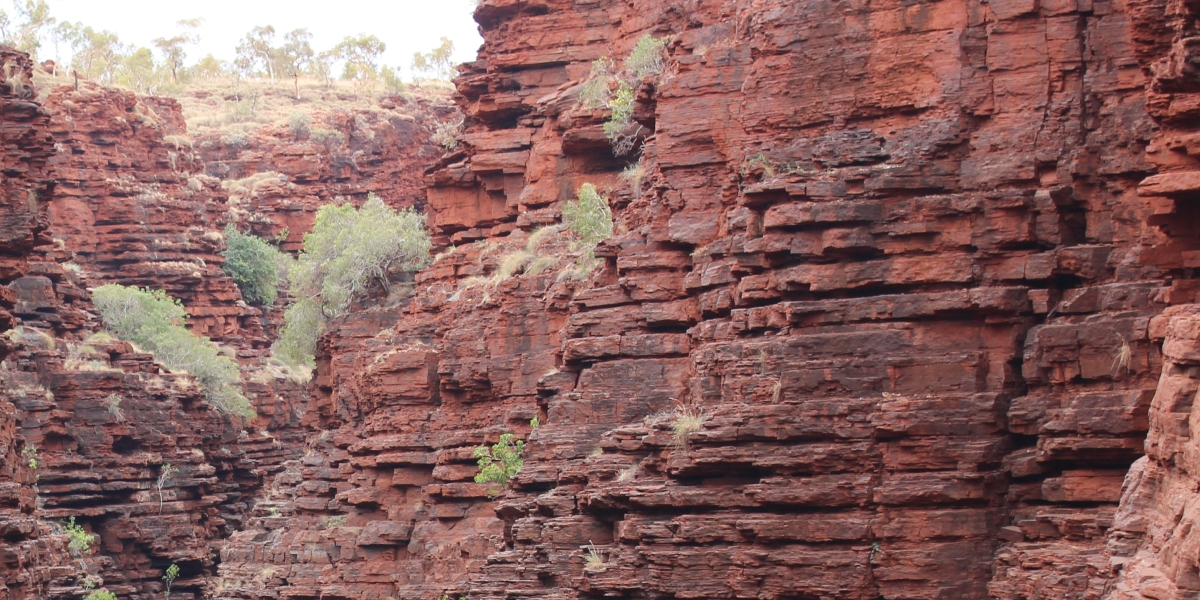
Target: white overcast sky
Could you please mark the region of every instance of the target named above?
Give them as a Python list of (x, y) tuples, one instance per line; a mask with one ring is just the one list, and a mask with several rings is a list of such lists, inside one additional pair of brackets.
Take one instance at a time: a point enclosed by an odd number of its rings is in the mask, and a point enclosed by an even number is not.
[[(347, 36), (363, 33), (376, 35), (386, 43), (385, 63), (402, 67), (406, 77), (411, 75), (409, 68), (413, 52), (426, 52), (439, 45), (442, 35), (454, 41), (456, 62), (472, 61), (482, 41), (472, 18), (474, 0), (89, 0), (47, 0), (54, 17), (61, 21), (79, 21), (96, 29), (107, 29), (117, 33), (123, 42), (149, 47), (154, 38), (175, 36), (177, 20), (197, 17), (205, 18), (199, 33), (202, 41), (188, 51), (188, 63), (210, 53), (221, 59), (232, 60), (238, 40), (255, 26), (274, 25), (279, 39), (285, 32), (306, 27), (313, 35), (313, 46), (318, 52), (330, 48)], [(54, 49), (43, 47), (43, 57), (50, 57)]]

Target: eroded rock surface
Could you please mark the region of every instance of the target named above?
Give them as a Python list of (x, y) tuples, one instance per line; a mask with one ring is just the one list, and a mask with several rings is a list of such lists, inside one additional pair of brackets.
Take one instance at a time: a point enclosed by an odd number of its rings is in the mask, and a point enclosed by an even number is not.
[[(268, 364), (269, 351), (283, 308), (247, 306), (232, 280), (221, 271), (222, 227), (231, 222), (270, 236), (291, 225), (297, 238), (304, 234), (317, 207), (339, 194), (360, 202), (373, 187), (394, 183), (386, 197), (399, 206), (420, 206), (420, 162), (414, 159), (429, 145), (427, 125), (415, 118), (373, 121), (379, 132), (352, 175), (336, 171), (297, 187), (284, 176), (256, 189), (240, 189), (205, 173), (211, 167), (187, 136), (178, 102), (83, 83), (37, 93), (27, 56), (1, 48), (6, 80), (0, 79), (0, 141), (4, 143), (0, 238), (0, 360), (0, 531), (1, 599), (80, 598), (92, 587), (104, 587), (123, 598), (146, 599), (163, 594), (162, 574), (171, 563), (181, 568), (172, 595), (197, 598), (214, 576), (220, 548), (262, 498), (262, 482), (286, 460), (299, 457), (311, 433), (301, 425), (306, 389)], [(170, 373), (130, 345), (93, 334), (102, 327), (88, 289), (108, 282), (162, 289), (185, 302), (193, 332), (214, 338), (242, 363), (245, 389), (260, 417), (242, 424), (212, 409), (194, 377)], [(89, 550), (68, 549), (64, 525), (71, 519), (98, 538)], [(320, 163), (335, 149), (308, 144), (290, 158)], [(285, 209), (257, 204), (268, 197), (310, 215), (292, 224)], [(254, 160), (284, 162), (267, 135), (251, 144), (271, 148)], [(418, 107), (421, 120), (436, 121), (435, 107)], [(263, 166), (246, 161), (241, 170)]]
[[(870, 3), (695, 0), (682, 3), (485, 0), (476, 13), (487, 43), (456, 81), (469, 121), (462, 146), (429, 171), (429, 207), (441, 244), (457, 246), (419, 276), (415, 299), (404, 311), (364, 312), (337, 327), (326, 340), (313, 414), (331, 430), (274, 482), (281, 520), (264, 512), (222, 554), (223, 597), (383, 598), (650, 597), (1083, 599), (1104, 597), (1122, 570), (1106, 549), (1128, 469), (1142, 454), (1163, 360), (1163, 311), (1197, 301), (1189, 263), (1195, 236), (1186, 136), (1163, 140), (1164, 110), (1186, 128), (1189, 96), (1162, 94), (1162, 57), (1184, 73), (1187, 18), (1183, 3), (995, 2)], [(668, 74), (641, 82), (635, 116), (645, 131), (640, 182), (617, 176), (635, 159), (614, 157), (601, 129), (607, 112), (582, 109), (577, 99), (594, 58), (626, 56), (644, 34), (673, 36)], [(597, 251), (607, 264), (582, 283), (557, 276), (572, 260), (565, 243), (551, 242), (538, 255), (568, 255), (543, 275), (493, 276), (538, 227), (559, 223), (562, 204), (586, 181), (604, 190), (617, 214), (618, 234)], [(541, 420), (512, 489), (496, 501), (474, 482), (473, 448), (511, 430), (524, 438), (535, 415)], [(672, 431), (677, 405), (701, 418), (703, 426), (680, 441)]]
[[(53, 142), (47, 131), (49, 116), (33, 99), (32, 64), (26, 55), (0, 45), (0, 361), (4, 360), (20, 345), (11, 332), (18, 323), (11, 311), (16, 310), (17, 296), (10, 284), (29, 272), (29, 258), (46, 226), (44, 199), (54, 188), (48, 163), (53, 151)], [(18, 412), (5, 391), (0, 393), (0, 570), (0, 599), (36, 598), (46, 590), (49, 578), (38, 566), (62, 558), (63, 548), (47, 539), (34, 514), (36, 495), (30, 485), (35, 476), (23, 451), (28, 445), (19, 426)]]
[[(105, 350), (123, 374), (100, 375), (85, 395), (62, 387), (74, 421), (38, 405), (55, 468), (83, 448), (81, 425), (96, 436), (125, 435), (187, 468), (168, 519), (220, 544), (220, 566), (186, 539), (144, 551), (124, 551), (160, 530), (151, 497), (105, 505), (137, 514), (95, 520), (111, 556), (96, 565), (131, 595), (149, 594), (165, 559), (190, 565), (184, 592), (215, 598), (538, 598), (1157, 599), (1193, 597), (1200, 590), (1191, 506), (1196, 502), (1189, 421), (1196, 389), (1196, 212), (1194, 6), (1180, 1), (1102, 2), (942, 0), (928, 3), (753, 0), (630, 1), (484, 0), (476, 13), (487, 43), (456, 81), (468, 127), (461, 144), (426, 171), (427, 209), (442, 254), (406, 288), (366, 299), (324, 337), (308, 404), (287, 404), (311, 434), (298, 458), (254, 470), (253, 437), (225, 450), (190, 395), (165, 391), (137, 402), (156, 402), (155, 432), (171, 423), (205, 455), (189, 461), (148, 429), (128, 434), (94, 407), (104, 386), (164, 376), (124, 349)], [(376, 190), (400, 207), (387, 182), (413, 168), (363, 133), (354, 144), (382, 170), (378, 180), (344, 164), (288, 158), (306, 144), (283, 133), (234, 152), (215, 146), (183, 161), (242, 175), (269, 169), (292, 174), (294, 188), (268, 182), (244, 198), (272, 234), (330, 194)], [(667, 73), (640, 81), (636, 111), (640, 158), (614, 156), (602, 129), (607, 112), (583, 108), (577, 99), (595, 58), (624, 58), (642, 35), (672, 36)], [(595, 251), (605, 265), (581, 278), (570, 233), (534, 231), (560, 223), (563, 205), (584, 182), (598, 185), (615, 210), (618, 233)], [(508, 432), (529, 440), (523, 469), (499, 497), (475, 481), (474, 449)], [(82, 321), (68, 297), (77, 276), (49, 271), (13, 298), (29, 315), (61, 315), (59, 328)], [(135, 193), (96, 192), (100, 161), (60, 177), (81, 202), (127, 207), (154, 182), (139, 181)], [(154, 218), (108, 231), (88, 261), (116, 264)], [(205, 179), (196, 191), (176, 162), (166, 180), (195, 208), (230, 199)], [(77, 478), (45, 495), (59, 511), (94, 491)], [(55, 137), (89, 155), (84, 138), (56, 111)], [(125, 467), (130, 489), (153, 493), (153, 467)], [(22, 373), (53, 362), (54, 351), (25, 349)], [(246, 313), (211, 321), (216, 332), (251, 330)], [(136, 160), (171, 165), (161, 141), (147, 144)], [(208, 259), (216, 247), (197, 245), (178, 256)], [(18, 432), (0, 427), (0, 442), (16, 452)], [(138, 99), (96, 99), (135, 113)], [(266, 475), (265, 490), (233, 485)]]

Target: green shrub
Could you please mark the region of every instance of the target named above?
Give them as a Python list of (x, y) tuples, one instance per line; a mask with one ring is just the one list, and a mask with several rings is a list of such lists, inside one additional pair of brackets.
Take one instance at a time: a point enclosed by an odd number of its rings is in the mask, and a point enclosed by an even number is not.
[(63, 524), (63, 528), (69, 539), (68, 549), (75, 555), (90, 553), (91, 546), (95, 541), (97, 536), (89, 533), (81, 526), (75, 524), (75, 517), (70, 517), (68, 522)]
[(581, 241), (582, 254), (579, 260), (579, 266), (582, 271), (588, 272), (598, 264), (594, 251), (598, 244), (612, 236), (614, 225), (612, 213), (606, 197), (601, 196), (593, 184), (585, 183), (580, 188), (577, 199), (566, 203), (562, 210), (564, 224), (578, 235)]
[(298, 300), (285, 312), (285, 324), (275, 348), (276, 355), (288, 365), (313, 367), (316, 343), (327, 320), (346, 314), (353, 300), (361, 296), (373, 282), (389, 289), (389, 273), (395, 270), (414, 271), (428, 263), (431, 241), (425, 226), (424, 216), (410, 209), (396, 212), (372, 194), (360, 210), (348, 203), (326, 205), (318, 211), (311, 233), (306, 235), (304, 249), (289, 273), (292, 294)]
[(102, 589), (98, 590), (95, 590), (89, 593), (83, 600), (117, 600), (117, 596), (112, 592), (111, 592), (106, 589)]
[[(625, 61), (620, 72), (613, 75), (611, 63), (606, 57), (593, 61), (588, 81), (579, 93), (579, 103), (588, 108), (607, 107), (612, 114), (604, 126), (604, 132), (613, 145), (615, 154), (620, 156), (632, 151), (643, 128), (633, 121), (637, 90), (643, 78), (649, 77), (658, 78), (666, 69), (665, 49), (672, 37), (655, 38), (647, 34), (641, 37)], [(618, 84), (616, 92), (611, 91), (614, 83)]]
[(187, 315), (181, 302), (160, 290), (149, 290), (110, 284), (94, 289), (93, 301), (108, 329), (122, 340), (129, 341), (154, 354), (157, 360), (173, 371), (187, 372), (196, 377), (204, 387), (207, 400), (220, 411), (250, 420), (256, 416), (253, 407), (241, 391), (240, 373), (238, 365), (232, 358), (221, 355), (217, 347), (209, 339), (193, 335), (184, 325)]
[(309, 135), (311, 123), (311, 118), (309, 114), (302, 112), (295, 112), (289, 115), (288, 122), (289, 128), (293, 134), (294, 138), (298, 140)]
[(321, 128), (316, 128), (311, 131), (309, 139), (318, 144), (325, 146), (328, 151), (332, 151), (335, 148), (344, 145), (346, 141), (346, 136), (340, 131)]
[(672, 41), (672, 37), (654, 38), (647, 33), (640, 38), (624, 64), (626, 70), (636, 75), (638, 78), (661, 75), (665, 68), (664, 48)]
[[(523, 454), (526, 442), (518, 439), (511, 433), (506, 433), (501, 435), (498, 442), (490, 447), (485, 445), (475, 448), (473, 455), (478, 461), (480, 469), (474, 479), (477, 484), (498, 484), (500, 488), (490, 487), (488, 491), (489, 497), (497, 495), (524, 466)], [(540, 425), (539, 419), (535, 417), (530, 422), (531, 429), (536, 430)]]
[(179, 567), (173, 563), (165, 571), (165, 573), (162, 579), (165, 583), (165, 595), (169, 598), (171, 588), (173, 583), (178, 576), (179, 572)]
[(273, 304), (277, 296), (280, 253), (276, 248), (257, 236), (242, 233), (231, 223), (225, 229), (226, 250), (220, 254), (227, 259), (222, 268), (237, 284), (247, 302), (252, 304), (269, 305)]
[(501, 434), (499, 441), (491, 447), (481, 446), (476, 448), (473, 455), (478, 461), (480, 470), (474, 479), (477, 484), (496, 484), (500, 487), (489, 487), (488, 496), (495, 496), (507, 486), (510, 479), (518, 473), (524, 466), (523, 454), (525, 446), (525, 441), (516, 439), (515, 435), (511, 433)]
[(603, 128), (606, 136), (614, 146), (614, 153), (620, 156), (628, 153), (636, 143), (637, 135), (641, 131), (641, 126), (635, 123), (633, 118), (636, 101), (636, 90), (631, 84), (625, 81), (621, 81), (617, 90), (608, 104), (611, 114), (609, 120), (604, 123)]
[(399, 67), (394, 69), (388, 66), (383, 66), (380, 72), (386, 91), (392, 95), (398, 95), (404, 93), (407, 88), (400, 75)]

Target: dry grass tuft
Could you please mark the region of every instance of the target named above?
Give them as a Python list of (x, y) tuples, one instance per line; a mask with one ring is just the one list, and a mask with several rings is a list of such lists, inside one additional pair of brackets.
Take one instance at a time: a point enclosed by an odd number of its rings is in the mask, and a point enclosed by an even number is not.
[(1132, 362), (1132, 349), (1130, 344), (1126, 340), (1122, 339), (1122, 343), (1118, 348), (1115, 355), (1112, 367), (1112, 371), (1114, 376), (1118, 375), (1123, 369), (1127, 375), (1130, 371)]
[(585, 568), (587, 570), (598, 570), (603, 569), (607, 566), (604, 555), (602, 553), (594, 544), (589, 543), (589, 548), (584, 558)]

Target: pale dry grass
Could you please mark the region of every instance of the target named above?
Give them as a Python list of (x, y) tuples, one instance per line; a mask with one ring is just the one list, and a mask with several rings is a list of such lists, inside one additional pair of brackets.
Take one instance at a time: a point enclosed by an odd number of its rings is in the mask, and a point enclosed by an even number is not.
[[(178, 150), (190, 149), (193, 144), (192, 135), (252, 133), (263, 127), (288, 127), (296, 114), (308, 115), (313, 123), (314, 132), (320, 127), (317, 116), (340, 112), (379, 111), (383, 100), (392, 99), (398, 105), (419, 100), (448, 101), (454, 92), (453, 83), (441, 81), (424, 81), (407, 85), (405, 90), (398, 94), (388, 93), (381, 84), (369, 89), (361, 89), (352, 82), (339, 80), (327, 85), (316, 79), (299, 79), (299, 99), (291, 79), (278, 79), (273, 86), (269, 80), (223, 77), (208, 80), (198, 79), (186, 83), (165, 85), (155, 91), (155, 95), (174, 98), (180, 103), (189, 135), (168, 135), (166, 141)], [(42, 101), (58, 86), (73, 86), (75, 82), (64, 68), (56, 78), (36, 68), (34, 78)], [(138, 104), (131, 118), (151, 127), (159, 126), (162, 119), (150, 107)], [(119, 85), (103, 86), (97, 83), (80, 79), (80, 90), (111, 88), (135, 91)]]

